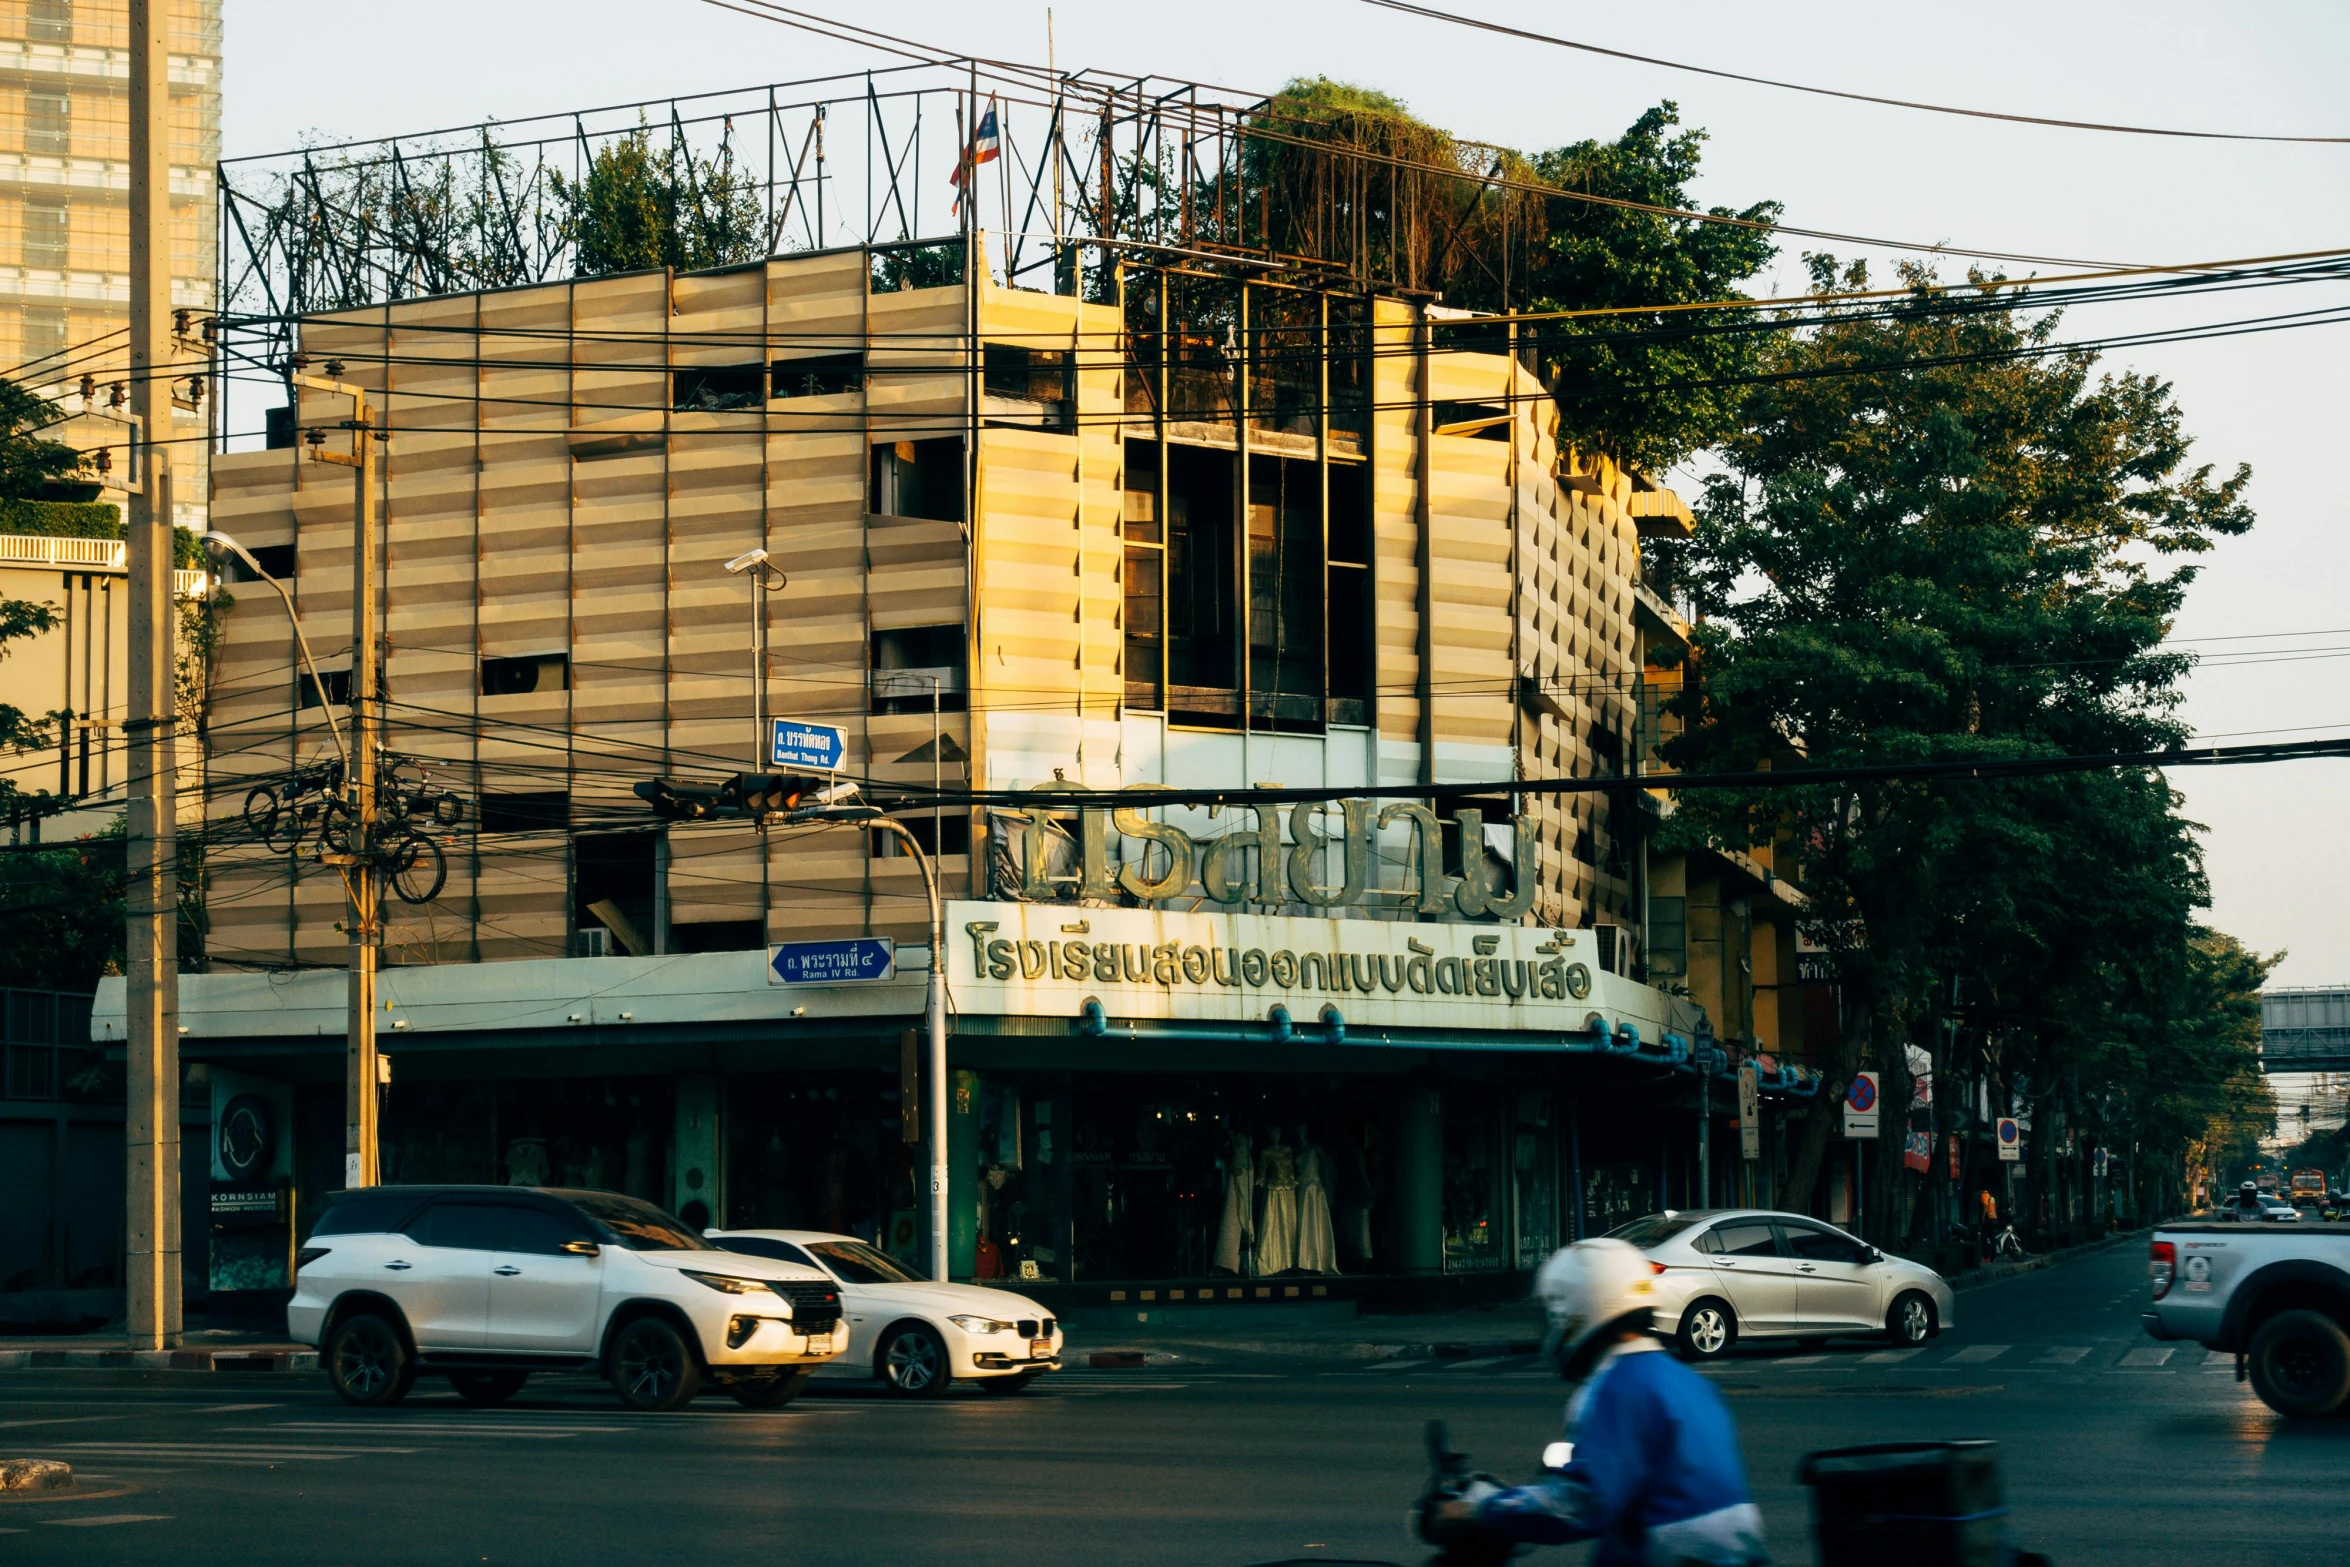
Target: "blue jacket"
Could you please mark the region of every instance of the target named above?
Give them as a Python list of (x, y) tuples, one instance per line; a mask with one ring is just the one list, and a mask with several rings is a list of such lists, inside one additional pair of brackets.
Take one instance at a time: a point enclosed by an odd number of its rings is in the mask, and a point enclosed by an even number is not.
[(1477, 1523), (1515, 1541), (1558, 1544), (1598, 1539), (1592, 1567), (1654, 1567), (1663, 1563), (1702, 1563), (1709, 1567), (1747, 1567), (1767, 1561), (1760, 1515), (1751, 1500), (1733, 1422), (1718, 1392), (1654, 1341), (1641, 1338), (1608, 1352), (1568, 1405), (1566, 1434), (1573, 1447), (1568, 1465), (1533, 1485), (1494, 1492), (1477, 1504)]

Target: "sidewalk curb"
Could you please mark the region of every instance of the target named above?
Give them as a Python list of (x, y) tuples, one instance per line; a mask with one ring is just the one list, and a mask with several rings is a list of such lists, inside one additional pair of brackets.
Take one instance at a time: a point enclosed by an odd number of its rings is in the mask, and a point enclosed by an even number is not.
[(316, 1351), (178, 1350), (149, 1351), (73, 1349), (67, 1350), (0, 1349), (0, 1370), (93, 1369), (295, 1374), (314, 1372), (319, 1368)]
[(1954, 1291), (1972, 1289), (2030, 1272), (2039, 1271), (2079, 1257), (2143, 1239), (2151, 1230), (2137, 1228), (2054, 1252), (2029, 1256), (2009, 1262), (1996, 1263), (1945, 1277), (1945, 1283)]

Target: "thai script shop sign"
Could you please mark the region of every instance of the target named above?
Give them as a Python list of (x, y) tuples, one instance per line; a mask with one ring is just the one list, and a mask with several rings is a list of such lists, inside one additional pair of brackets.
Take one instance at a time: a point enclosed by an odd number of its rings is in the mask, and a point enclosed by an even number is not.
[(1312, 1024), (1324, 1006), (1335, 1007), (1351, 1030), (1358, 1025), (1586, 1032), (1594, 1012), (1655, 1042), (1665, 1010), (1657, 992), (1598, 968), (1594, 933), (1532, 927), (1111, 909), (998, 902), (956, 902), (948, 908), (948, 974), (952, 1003), (960, 1012), (1073, 1017), (1092, 999), (1111, 1017), (1263, 1020), (1278, 1002), (1301, 1024)]

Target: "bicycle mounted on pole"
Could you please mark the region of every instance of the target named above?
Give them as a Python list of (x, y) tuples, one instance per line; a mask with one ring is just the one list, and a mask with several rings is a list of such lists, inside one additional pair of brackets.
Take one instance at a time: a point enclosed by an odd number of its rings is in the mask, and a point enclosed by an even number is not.
[[(430, 770), (414, 759), (390, 759), (385, 780), (379, 786), (377, 836), (373, 857), (398, 899), (415, 906), (431, 902), (447, 884), (447, 862), (443, 849), (422, 827), (451, 828), (463, 821), (466, 806), (461, 795), (432, 787)], [(322, 863), (336, 863), (349, 852), (355, 816), (346, 793), (346, 771), (340, 759), (295, 768), (280, 779), (255, 785), (244, 798), (243, 817), (255, 839), (274, 852), (292, 856), (307, 853)]]

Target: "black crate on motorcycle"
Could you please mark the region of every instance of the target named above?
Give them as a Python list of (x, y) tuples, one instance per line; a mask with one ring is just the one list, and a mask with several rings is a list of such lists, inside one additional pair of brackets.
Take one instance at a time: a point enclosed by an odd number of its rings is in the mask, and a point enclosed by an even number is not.
[(1815, 1452), (1802, 1459), (1797, 1478), (1812, 1490), (1814, 1529), (1822, 1567), (2001, 1567), (2006, 1515), (1994, 1442), (1993, 1441), (1885, 1444)]

